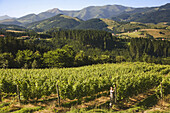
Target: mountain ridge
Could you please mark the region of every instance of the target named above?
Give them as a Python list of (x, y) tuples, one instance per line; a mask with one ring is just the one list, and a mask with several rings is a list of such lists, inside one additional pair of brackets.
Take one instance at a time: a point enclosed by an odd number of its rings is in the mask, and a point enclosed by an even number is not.
[[(39, 21), (56, 16), (56, 15), (61, 14), (73, 17), (76, 17), (83, 20), (87, 20), (95, 18), (106, 18), (111, 19), (118, 21), (134, 21), (138, 20), (138, 19), (132, 19), (130, 18), (135, 18), (141, 14), (145, 14), (143, 18), (145, 19), (142, 20), (139, 18), (139, 23), (140, 21), (141, 20), (142, 22), (146, 19), (145, 18), (145, 16), (152, 15), (151, 13), (154, 12), (159, 11), (159, 13), (163, 13), (159, 10), (164, 10), (164, 15), (168, 16), (168, 14), (167, 9), (169, 12), (170, 7), (170, 3), (167, 3), (167, 4), (160, 6), (156, 7), (152, 7), (136, 8), (119, 5), (112, 5), (96, 6), (92, 6), (86, 7), (80, 10), (61, 10), (57, 8), (50, 9), (46, 11), (42, 12), (38, 14), (29, 14), (19, 18), (15, 19), (13, 19), (14, 22), (12, 23), (11, 21), (11, 24), (19, 25), (23, 25), (34, 22)], [(6, 24), (6, 22), (2, 21), (0, 21), (0, 24)], [(161, 19), (161, 23), (163, 21), (165, 21)], [(156, 20), (159, 20), (160, 16), (159, 18)], [(158, 22), (160, 21), (156, 21), (154, 22)], [(167, 20), (169, 19), (164, 19)], [(6, 21), (8, 21), (7, 19)], [(19, 22), (16, 22), (17, 21)]]
[[(59, 14), (62, 14), (67, 15), (73, 17), (77, 17), (83, 20), (88, 20), (94, 18), (110, 18), (114, 15), (116, 15), (130, 8), (131, 9), (130, 7), (126, 7), (121, 5), (105, 5), (103, 6), (90, 6), (83, 8), (80, 10), (61, 10), (57, 8), (50, 9), (46, 11), (42, 12), (38, 14), (30, 14), (17, 18), (18, 22), (21, 22), (22, 24), (26, 24), (34, 22), (39, 21), (55, 16)], [(0, 20), (0, 22), (2, 25), (3, 23)]]
[(168, 3), (159, 7), (146, 8), (142, 9), (143, 8), (138, 8), (133, 11), (128, 12), (124, 12), (114, 17), (112, 17), (113, 20), (118, 21), (124, 21), (128, 22), (132, 21), (146, 23), (153, 23), (166, 22), (170, 22), (170, 3)]
[(14, 18), (7, 15), (2, 15), (4, 16), (0, 16), (0, 20), (10, 19)]

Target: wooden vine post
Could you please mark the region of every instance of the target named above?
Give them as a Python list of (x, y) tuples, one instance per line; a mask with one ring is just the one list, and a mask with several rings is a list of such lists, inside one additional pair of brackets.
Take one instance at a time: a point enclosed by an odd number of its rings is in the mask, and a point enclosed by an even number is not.
[(0, 90), (0, 103), (2, 100), (1, 97), (2, 99), (1, 89)]
[(115, 104), (117, 101), (117, 85), (115, 83), (115, 92), (114, 90), (115, 96)]
[(161, 100), (163, 97), (163, 93), (162, 86), (162, 82), (161, 84)]
[(58, 84), (56, 82), (56, 90), (58, 97), (58, 102), (60, 108), (60, 97)]
[(162, 82), (160, 83), (161, 87), (161, 100), (162, 102), (161, 107), (163, 104), (163, 93), (162, 86)]
[(20, 104), (21, 102), (20, 95), (19, 86), (17, 84), (17, 90), (18, 100)]

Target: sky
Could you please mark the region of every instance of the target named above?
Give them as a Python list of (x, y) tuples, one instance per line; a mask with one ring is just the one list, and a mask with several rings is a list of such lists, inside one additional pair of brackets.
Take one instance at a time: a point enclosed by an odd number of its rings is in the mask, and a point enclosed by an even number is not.
[(24, 16), (28, 14), (34, 13), (36, 14), (49, 10), (49, 9), (58, 8), (61, 10), (79, 10), (89, 6), (94, 6), (113, 5), (120, 5), (134, 7), (147, 7), (160, 6), (170, 2), (170, 0), (0, 0), (0, 16), (7, 15), (13, 17), (19, 17)]

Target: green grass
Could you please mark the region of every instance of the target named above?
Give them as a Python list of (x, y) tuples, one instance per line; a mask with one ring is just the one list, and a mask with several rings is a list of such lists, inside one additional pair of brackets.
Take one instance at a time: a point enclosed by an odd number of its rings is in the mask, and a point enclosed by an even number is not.
[(130, 37), (136, 38), (137, 37), (145, 37), (145, 35), (141, 35), (141, 32), (132, 32), (130, 33), (123, 33), (120, 35), (126, 35)]
[(37, 106), (39, 107), (29, 108), (23, 108), (17, 111), (16, 111), (12, 113), (32, 113), (30, 112), (38, 111), (42, 109), (42, 107), (41, 107)]
[(5, 107), (3, 106), (7, 106), (11, 103), (7, 102), (9, 103), (2, 103), (0, 104), (0, 108)]

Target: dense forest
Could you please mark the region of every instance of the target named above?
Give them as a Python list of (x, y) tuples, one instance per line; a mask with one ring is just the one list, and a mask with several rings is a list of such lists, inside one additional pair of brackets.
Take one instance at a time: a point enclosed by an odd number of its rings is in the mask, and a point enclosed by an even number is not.
[[(39, 34), (31, 30), (23, 33), (7, 32), (5, 30), (1, 30), (0, 33), (6, 37), (0, 37), (0, 68), (41, 68), (64, 67), (70, 67), (88, 65), (102, 63), (117, 63), (125, 61), (138, 61), (154, 63), (163, 64), (169, 64), (170, 51), (169, 46), (170, 48), (170, 42), (166, 40), (162, 41), (163, 40), (158, 40), (146, 38), (142, 38), (124, 39), (117, 38), (110, 33), (105, 31), (93, 30), (69, 30), (54, 29), (46, 31), (44, 34)], [(22, 38), (22, 36), (27, 36), (30, 38), (26, 39)]]

